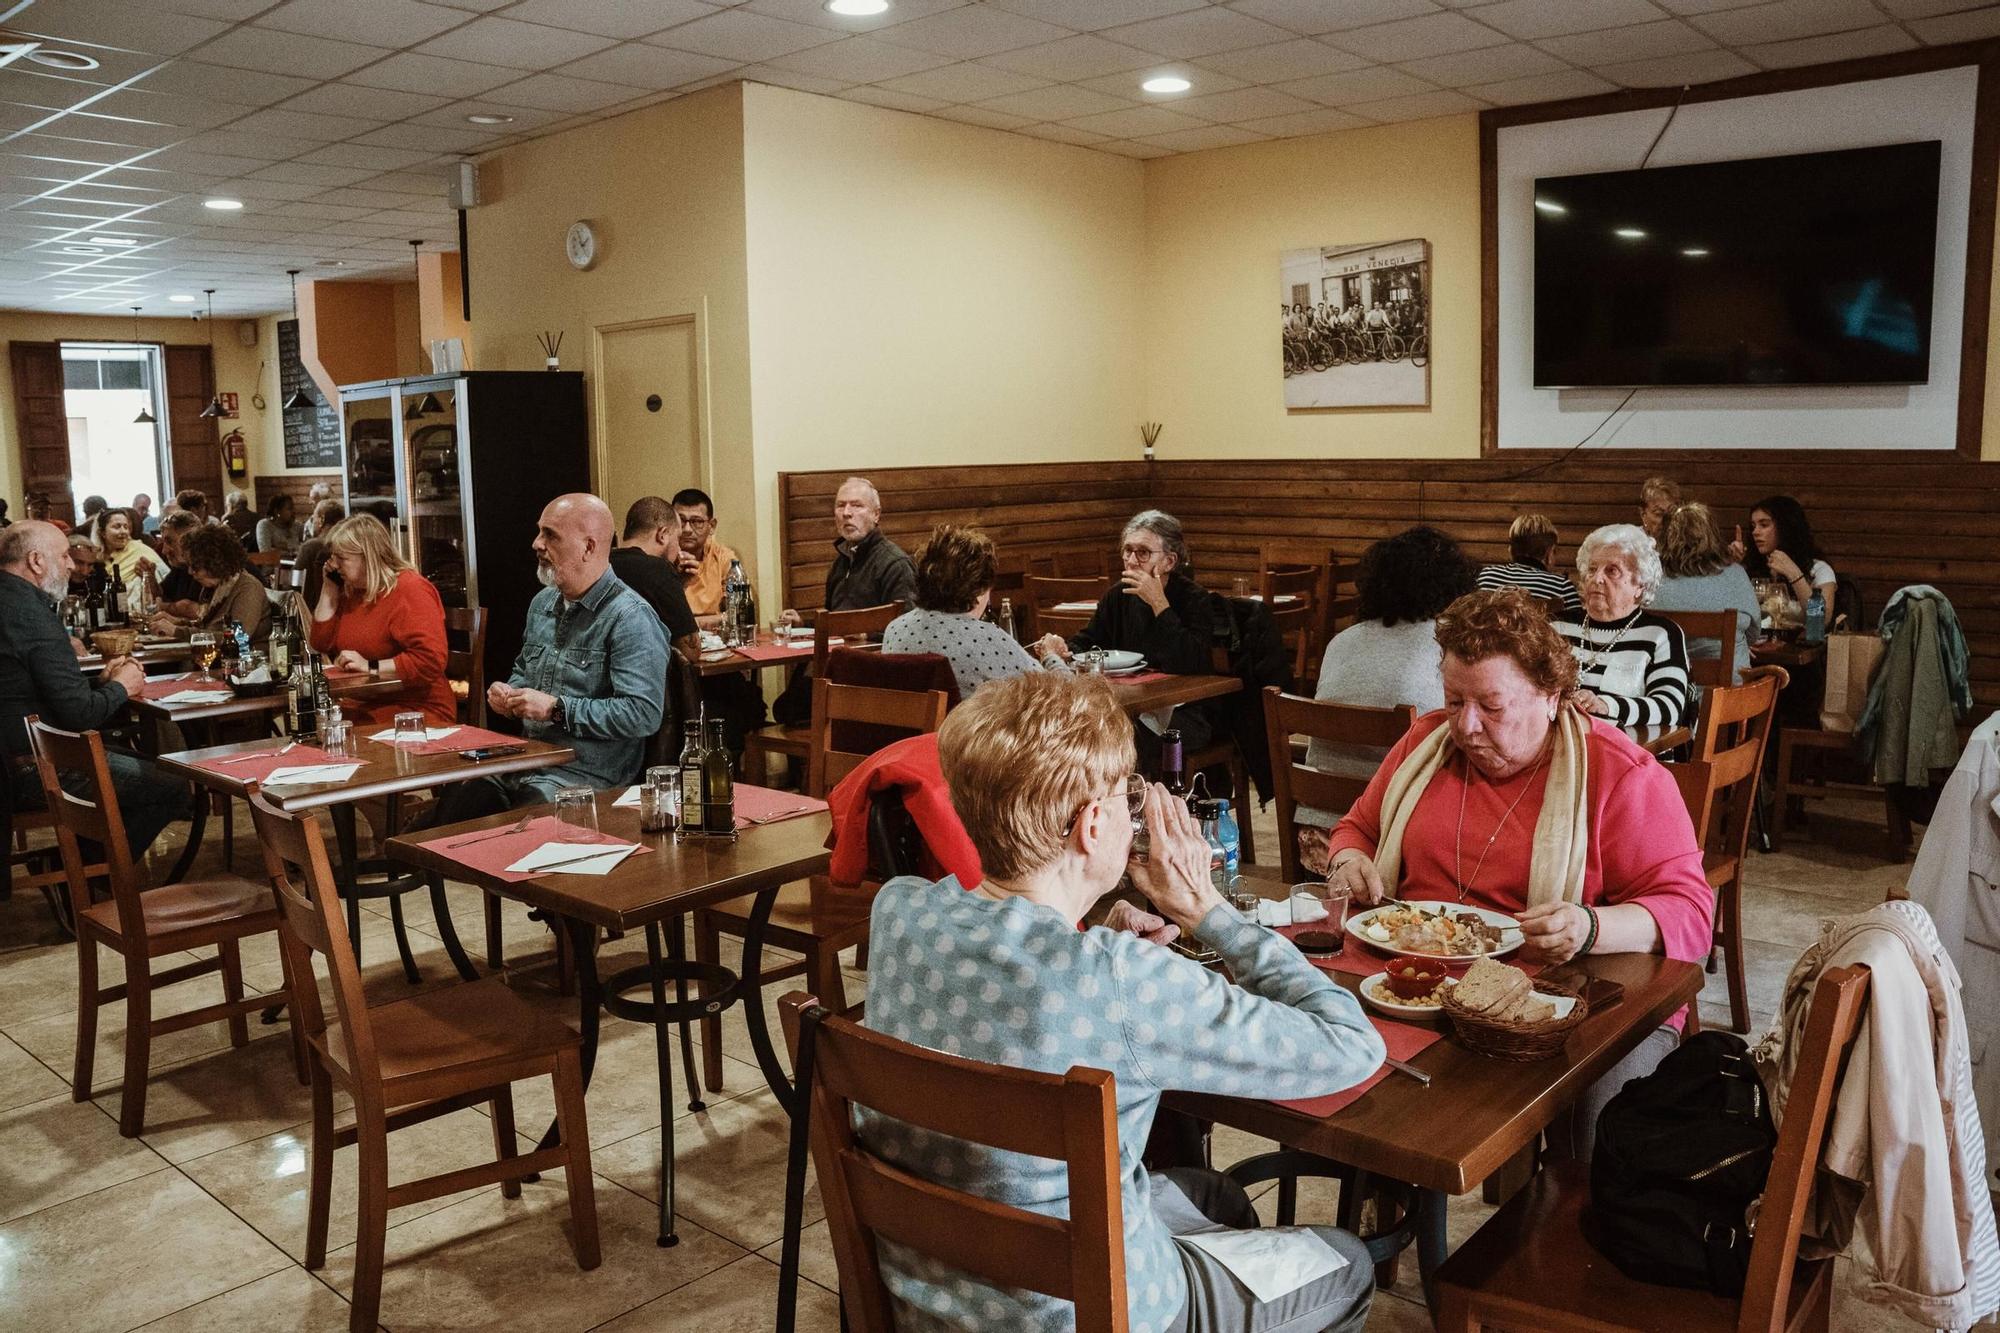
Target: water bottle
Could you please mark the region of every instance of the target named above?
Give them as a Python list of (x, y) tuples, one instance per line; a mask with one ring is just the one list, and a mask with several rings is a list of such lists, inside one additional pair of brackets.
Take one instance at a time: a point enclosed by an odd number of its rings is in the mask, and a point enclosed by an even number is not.
[(998, 627), (1011, 638), (1018, 639), (1015, 618), (1010, 599), (1003, 597), (998, 615)]
[(1805, 607), (1804, 640), (1808, 643), (1820, 643), (1826, 638), (1826, 606), (1823, 594), (1816, 586)]
[(726, 576), (724, 588), (724, 624), (726, 644), (736, 646), (744, 642), (743, 628), (749, 597), (748, 583), (739, 560), (732, 559)]
[(1219, 826), (1221, 802), (1214, 798), (1198, 798), (1194, 803), (1194, 810), (1202, 836), (1209, 846), (1211, 881), (1218, 893), (1227, 897), (1229, 889), (1228, 856), (1221, 840)]
[(1240, 877), (1240, 861), (1241, 841), (1239, 828), (1231, 810), (1231, 803), (1226, 799), (1217, 798), (1216, 803), (1218, 809), (1217, 828), (1218, 840), (1224, 851), (1227, 886), (1225, 892), (1236, 887)]

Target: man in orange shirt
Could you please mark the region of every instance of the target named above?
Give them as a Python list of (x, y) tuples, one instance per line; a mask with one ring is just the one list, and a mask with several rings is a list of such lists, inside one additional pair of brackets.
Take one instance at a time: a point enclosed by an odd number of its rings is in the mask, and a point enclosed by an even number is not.
[(680, 553), (676, 563), (683, 577), (686, 598), (700, 628), (713, 630), (719, 623), (725, 582), (730, 565), (737, 557), (734, 551), (714, 539), (716, 528), (712, 498), (699, 488), (686, 488), (673, 495), (672, 505), (680, 521)]

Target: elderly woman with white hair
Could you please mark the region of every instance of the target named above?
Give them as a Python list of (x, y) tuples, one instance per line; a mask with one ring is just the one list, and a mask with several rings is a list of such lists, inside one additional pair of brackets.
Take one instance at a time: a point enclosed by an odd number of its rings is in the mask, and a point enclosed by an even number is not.
[(1685, 638), (1677, 623), (1646, 610), (1662, 582), (1662, 564), (1652, 539), (1638, 525), (1612, 524), (1593, 531), (1581, 544), (1576, 555), (1584, 605), (1584, 618), (1557, 620), (1556, 628), (1570, 644), (1579, 666), (1579, 679), (1571, 700), (1575, 707), (1623, 727), (1691, 724), (1694, 711)]

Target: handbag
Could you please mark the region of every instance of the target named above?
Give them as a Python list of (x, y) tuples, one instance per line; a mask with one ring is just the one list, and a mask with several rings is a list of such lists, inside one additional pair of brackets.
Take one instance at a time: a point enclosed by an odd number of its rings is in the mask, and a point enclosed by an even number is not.
[(1865, 710), (1872, 678), (1886, 651), (1885, 643), (1877, 634), (1837, 632), (1829, 634), (1825, 640), (1825, 692), (1819, 716), (1821, 727), (1828, 732), (1847, 734), (1855, 732), (1858, 720)]

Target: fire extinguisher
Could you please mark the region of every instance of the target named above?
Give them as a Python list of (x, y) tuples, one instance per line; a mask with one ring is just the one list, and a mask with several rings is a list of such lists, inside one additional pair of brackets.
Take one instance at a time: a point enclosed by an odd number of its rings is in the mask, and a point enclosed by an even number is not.
[(222, 442), (224, 448), (227, 471), (230, 477), (240, 479), (247, 475), (247, 450), (243, 434), (240, 429), (232, 429), (225, 437)]

